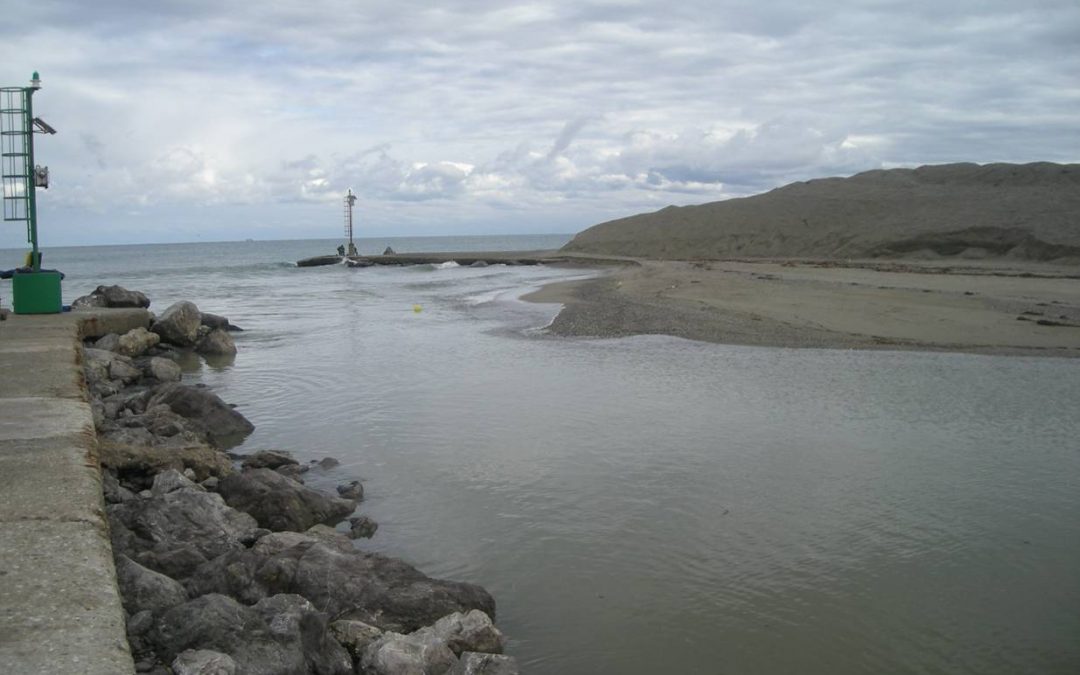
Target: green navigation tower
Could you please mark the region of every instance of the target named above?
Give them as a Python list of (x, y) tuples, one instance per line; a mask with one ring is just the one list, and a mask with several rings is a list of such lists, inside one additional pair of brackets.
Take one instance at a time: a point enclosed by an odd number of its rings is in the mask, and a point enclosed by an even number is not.
[(4, 221), (24, 221), (31, 250), (27, 264), (15, 272), (12, 281), (14, 311), (18, 314), (38, 314), (57, 313), (62, 310), (60, 275), (57, 271), (41, 271), (41, 256), (38, 244), (36, 188), (48, 188), (48, 167), (36, 166), (34, 159), (34, 133), (54, 134), (55, 130), (41, 119), (33, 116), (32, 95), (42, 87), (39, 76), (35, 70), (29, 87), (0, 87), (0, 168), (2, 172)]

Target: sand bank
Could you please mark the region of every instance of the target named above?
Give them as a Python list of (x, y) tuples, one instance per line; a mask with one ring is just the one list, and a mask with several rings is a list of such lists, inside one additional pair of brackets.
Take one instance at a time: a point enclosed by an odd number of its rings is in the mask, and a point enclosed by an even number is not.
[(594, 279), (553, 284), (523, 298), (530, 301), (565, 304), (549, 330), (558, 335), (612, 337), (645, 334), (666, 334), (702, 341), (762, 346), (925, 350), (1080, 357), (1080, 281), (1077, 268), (1017, 264), (937, 265), (930, 263), (826, 263), (779, 261), (724, 261), (690, 262), (640, 260)]

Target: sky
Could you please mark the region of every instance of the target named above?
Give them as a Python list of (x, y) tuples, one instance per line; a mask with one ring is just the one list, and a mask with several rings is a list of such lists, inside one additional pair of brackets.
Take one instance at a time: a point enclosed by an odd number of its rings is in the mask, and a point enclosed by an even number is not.
[[(955, 162), (1080, 161), (1080, 5), (1076, 0), (797, 0), (503, 2), (492, 0), (390, 1), (262, 0), (256, 3), (225, 0), (82, 1), (36, 0), (0, 26), (0, 85), (26, 86), (33, 70), (40, 71), (43, 88), (34, 95), (35, 112), (59, 132), (35, 138), (37, 161), (50, 167), (51, 187), (38, 191), (40, 241), (50, 245), (341, 237), (344, 190), (357, 193), (357, 235), (384, 236), (575, 232), (610, 219), (661, 208), (757, 194), (790, 182), (875, 169)], [(2, 223), (0, 248), (23, 246), (25, 233), (18, 223)]]

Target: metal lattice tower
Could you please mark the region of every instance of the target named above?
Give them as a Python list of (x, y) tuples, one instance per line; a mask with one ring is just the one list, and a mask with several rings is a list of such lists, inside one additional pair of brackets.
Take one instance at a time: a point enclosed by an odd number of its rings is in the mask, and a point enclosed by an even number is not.
[[(32, 245), (34, 271), (39, 269), (34, 181), (32, 93), (37, 87), (28, 88), (18, 87), (5, 87), (0, 90), (0, 168), (2, 172), (3, 194), (3, 213), (5, 221), (18, 221), (26, 223), (27, 241)], [(36, 84), (37, 73), (33, 77)]]
[(357, 199), (350, 187), (347, 192), (344, 201), (345, 234), (348, 244), (348, 249), (349, 255), (356, 255), (356, 248), (354, 244), (353, 233), (353, 207)]

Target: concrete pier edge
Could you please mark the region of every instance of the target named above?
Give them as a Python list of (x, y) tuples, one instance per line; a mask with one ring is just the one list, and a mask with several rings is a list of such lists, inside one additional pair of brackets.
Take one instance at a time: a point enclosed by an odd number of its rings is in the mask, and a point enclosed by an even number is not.
[(125, 616), (118, 589), (102, 495), (96, 436), (82, 368), (82, 339), (149, 325), (150, 313), (142, 309), (96, 309), (51, 315), (11, 315), (0, 323), (0, 672), (24, 675), (52, 673), (118, 674), (135, 673), (126, 637)]

